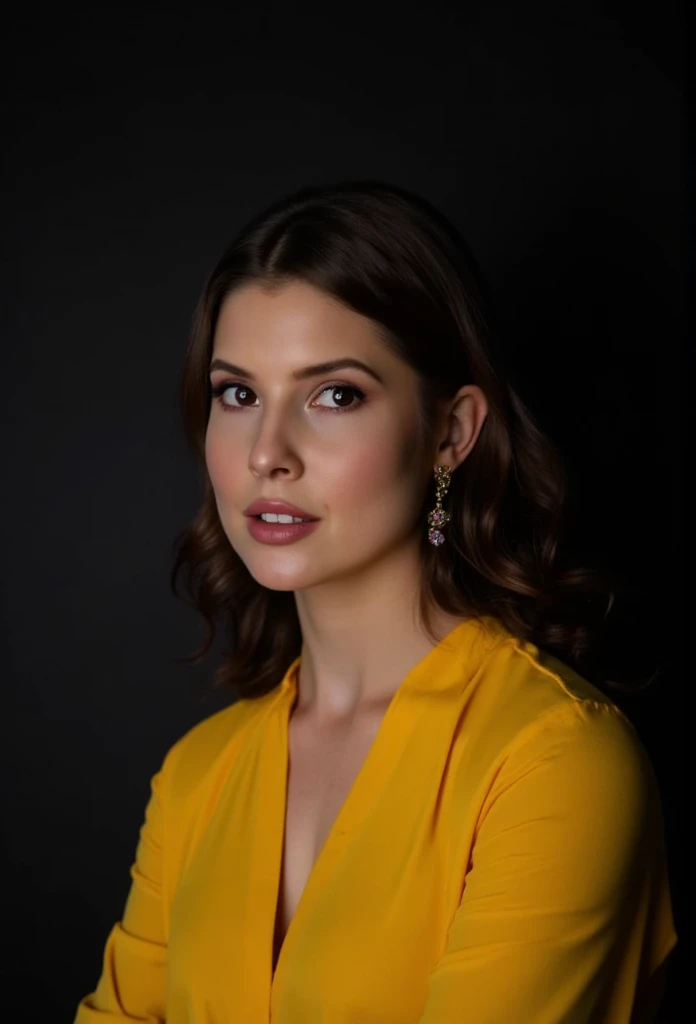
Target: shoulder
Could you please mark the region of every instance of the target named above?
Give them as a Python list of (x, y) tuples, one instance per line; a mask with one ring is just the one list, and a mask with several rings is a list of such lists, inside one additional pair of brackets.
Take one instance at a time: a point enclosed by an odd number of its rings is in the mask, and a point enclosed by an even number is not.
[(612, 706), (615, 710), (619, 710), (610, 697), (582, 676), (567, 663), (530, 641), (520, 638), (499, 626), (485, 664), (486, 677), (497, 678), (504, 684), (507, 697), (512, 693), (532, 706), (537, 705), (539, 710), (555, 705), (588, 702)]
[(609, 696), (581, 675), (568, 664), (533, 643), (507, 633), (491, 650), (476, 681), (477, 697), (502, 722), (509, 722), (511, 738), (527, 727), (534, 728), (564, 718), (576, 721), (605, 719), (616, 724), (619, 730), (634, 731), (630, 721)]
[(632, 722), (612, 699), (562, 661), (529, 642), (511, 638), (493, 650), (482, 686), (481, 714), (476, 732), (480, 743), (488, 745), (487, 756), (491, 786), (488, 796), (493, 801), (505, 791), (547, 793), (550, 801), (566, 801), (578, 815), (582, 806), (589, 817), (605, 814), (608, 824), (614, 814), (640, 831), (650, 817), (654, 825), (660, 817), (660, 803), (656, 777), (650, 758)]
[(505, 775), (515, 770), (524, 771), (534, 762), (557, 763), (558, 771), (564, 762), (580, 771), (604, 773), (605, 785), (611, 777), (642, 791), (654, 785), (652, 765), (633, 724), (610, 697), (576, 672), (572, 667), (530, 642), (510, 636), (492, 650), (479, 680), (474, 698), (477, 742), (487, 747), (488, 761)]
[(161, 769), (170, 797), (180, 801), (199, 790), (200, 786), (215, 776), (219, 766), (227, 764), (236, 751), (252, 741), (256, 728), (268, 712), (277, 690), (256, 699), (241, 699), (199, 721), (189, 729), (167, 750)]

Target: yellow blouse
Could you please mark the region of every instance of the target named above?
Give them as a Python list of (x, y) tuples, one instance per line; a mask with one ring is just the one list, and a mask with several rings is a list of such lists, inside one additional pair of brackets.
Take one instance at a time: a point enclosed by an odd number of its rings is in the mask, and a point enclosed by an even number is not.
[(138, 1021), (196, 1024), (606, 1024), (651, 1021), (649, 981), (677, 941), (668, 880), (662, 811), (653, 769), (633, 726), (612, 701), (562, 662), (506, 631), (496, 618), (462, 622), (407, 673), (388, 707), (378, 733), (316, 861), (272, 973), (272, 945), (284, 828), (290, 711), (297, 692), (298, 656), (274, 691), (258, 699), (243, 699), (199, 722), (171, 747), (154, 777), (131, 875), (133, 881), (122, 917), (109, 933), (97, 990), (81, 999), (74, 1024)]

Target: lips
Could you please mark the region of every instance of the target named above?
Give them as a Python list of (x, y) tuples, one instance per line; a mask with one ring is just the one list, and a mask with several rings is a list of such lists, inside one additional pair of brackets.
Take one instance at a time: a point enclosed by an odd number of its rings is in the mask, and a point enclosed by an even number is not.
[(276, 499), (257, 499), (248, 506), (244, 511), (245, 515), (250, 516), (259, 516), (265, 512), (277, 514), (288, 515), (310, 521), (317, 521), (318, 517), (292, 504)]

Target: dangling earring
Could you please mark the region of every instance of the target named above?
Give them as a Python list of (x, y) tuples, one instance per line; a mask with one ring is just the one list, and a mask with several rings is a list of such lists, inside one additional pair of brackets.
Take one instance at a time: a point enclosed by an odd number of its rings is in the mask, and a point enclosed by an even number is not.
[(451, 477), (451, 470), (449, 466), (442, 465), (435, 467), (436, 489), (436, 507), (428, 514), (428, 521), (430, 528), (428, 534), (428, 539), (431, 544), (438, 546), (444, 542), (445, 538), (439, 527), (444, 527), (451, 517), (442, 507), (442, 498), (445, 494), (449, 486)]

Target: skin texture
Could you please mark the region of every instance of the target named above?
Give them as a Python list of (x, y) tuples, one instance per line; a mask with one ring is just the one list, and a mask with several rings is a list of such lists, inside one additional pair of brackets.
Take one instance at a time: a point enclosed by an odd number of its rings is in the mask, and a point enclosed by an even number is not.
[[(271, 293), (257, 284), (246, 285), (225, 299), (216, 326), (212, 356), (245, 368), (255, 380), (220, 369), (211, 371), (211, 386), (228, 385), (222, 396), (213, 398), (206, 438), (206, 462), (225, 534), (253, 577), (266, 588), (294, 592), (303, 636), (302, 659), (296, 712), (319, 725), (348, 721), (361, 712), (387, 704), (405, 675), (433, 647), (415, 619), (419, 586), (418, 537), (428, 524), (419, 521), (419, 509), (438, 463), (457, 468), (473, 449), (487, 414), (486, 398), (476, 385), (463, 386), (442, 408), (435, 444), (427, 451), (418, 450), (417, 373), (385, 347), (372, 322), (304, 282), (289, 282)], [(249, 535), (244, 508), (256, 498), (284, 499), (322, 519), (316, 530), (292, 544), (272, 546), (259, 543)], [(306, 366), (346, 357), (359, 359), (376, 371), (381, 383), (362, 370), (347, 368), (298, 381), (292, 373)], [(441, 614), (435, 620), (442, 638), (461, 621)], [(447, 558), (447, 542), (437, 550)], [(343, 398), (334, 388), (343, 384)]]

